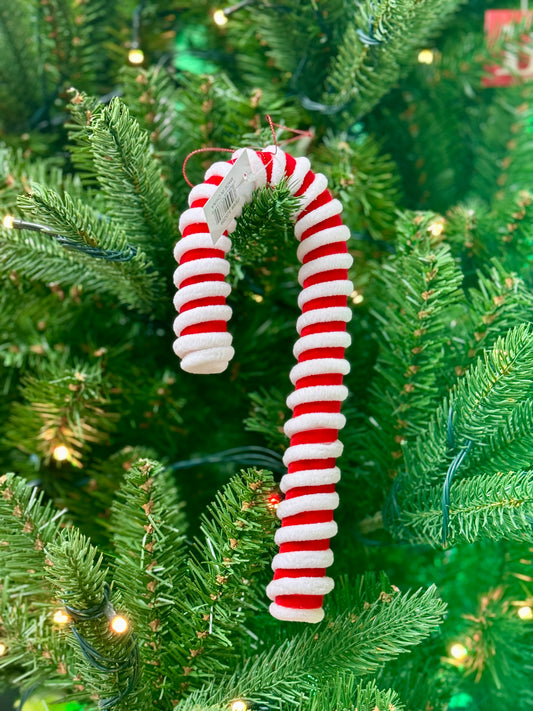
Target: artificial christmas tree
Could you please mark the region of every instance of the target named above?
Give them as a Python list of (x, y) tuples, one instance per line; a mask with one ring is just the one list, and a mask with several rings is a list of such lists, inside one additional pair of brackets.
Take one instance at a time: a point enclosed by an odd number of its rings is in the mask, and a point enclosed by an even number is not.
[[(2, 573), (0, 664), (4, 683), (43, 710), (55, 702), (92, 709), (247, 709), (482, 710), (533, 707), (529, 681), (531, 609), (533, 338), (530, 84), (519, 68), (530, 31), (519, 23), (489, 42), (484, 33), (484, 12), (515, 3), (401, 0), (245, 2), (223, 9), (210, 2), (123, 2), (112, 6), (99, 0), (0, 0), (0, 206), (4, 220), (0, 235), (1, 308), (0, 569)], [(234, 225), (226, 285), (187, 311), (185, 339), (206, 328), (198, 309), (216, 307), (220, 322), (220, 298), (229, 300), (235, 357), (224, 374), (199, 376), (182, 371), (172, 346), (174, 251), (189, 191), (181, 170), (197, 185), (222, 150), (249, 147), (248, 155), (287, 154), (286, 165), (312, 165), (341, 204), (352, 262), (326, 270), (329, 283), (352, 280), (349, 292), (310, 296), (348, 299), (354, 318), (336, 318), (345, 304), (326, 303), (337, 315), (315, 338), (318, 350), (343, 350), (328, 342), (326, 329), (342, 332), (352, 367), (331, 371), (348, 387), (340, 481), (294, 481), (300, 475), (285, 458), (289, 374), (302, 350), (292, 353), (300, 292), (294, 219), (306, 206), (288, 174), (259, 184)], [(284, 531), (303, 523), (324, 524), (309, 507), (295, 510), (291, 500), (330, 495), (337, 485), (334, 589), (324, 600), (325, 619), (314, 626), (271, 618), (266, 594), (280, 508)], [(295, 392), (339, 383), (306, 382), (319, 375), (306, 366), (326, 357), (314, 353), (296, 365)], [(292, 442), (314, 473), (336, 468), (323, 453), (315, 458), (317, 440)], [(311, 578), (293, 563), (303, 540), (288, 540), (283, 578)], [(486, 81), (496, 63), (504, 60), (513, 80), (500, 87)], [(175, 305), (188, 304), (187, 288), (205, 282), (205, 274), (191, 274)], [(319, 262), (338, 248), (316, 239), (311, 253)], [(313, 420), (319, 438), (341, 427), (337, 410), (335, 427)], [(307, 408), (290, 421), (322, 411), (298, 393)], [(266, 115), (297, 133), (278, 128), (273, 139)]]

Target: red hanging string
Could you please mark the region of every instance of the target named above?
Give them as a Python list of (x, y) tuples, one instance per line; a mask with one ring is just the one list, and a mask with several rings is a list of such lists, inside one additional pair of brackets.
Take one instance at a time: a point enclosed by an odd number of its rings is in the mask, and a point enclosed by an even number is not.
[[(273, 143), (277, 151), (278, 145), (284, 145), (298, 140), (304, 137), (313, 138), (313, 133), (309, 130), (306, 131), (292, 128), (282, 125), (273, 122), (270, 115), (266, 114), (266, 119), (270, 127), (273, 139)], [(183, 176), (187, 184), (192, 188), (194, 186), (189, 180), (186, 173), (186, 164), (193, 155), (204, 152), (215, 152), (217, 151), (233, 153), (234, 149), (218, 147), (206, 147), (204, 148), (196, 149), (188, 154), (183, 162), (182, 171)], [(285, 139), (278, 143), (274, 127), (296, 134), (293, 138)], [(262, 150), (260, 147), (255, 150)]]
[(188, 154), (183, 163), (182, 172), (184, 179), (191, 188), (195, 186), (189, 181), (186, 172), (186, 166), (189, 159), (194, 155), (203, 152), (208, 152), (217, 151), (233, 153), (234, 149), (225, 148), (217, 147), (207, 147), (203, 148), (197, 149)]

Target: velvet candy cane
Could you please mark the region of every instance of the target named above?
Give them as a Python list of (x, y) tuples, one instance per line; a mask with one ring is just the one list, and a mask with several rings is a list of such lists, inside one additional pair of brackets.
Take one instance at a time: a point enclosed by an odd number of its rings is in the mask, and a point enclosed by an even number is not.
[(297, 301), (302, 312), (296, 325), (299, 336), (294, 347), (297, 363), (289, 374), (295, 390), (287, 398), (287, 406), (294, 412), (283, 428), (291, 442), (282, 459), (288, 471), (280, 481), (285, 497), (277, 511), (282, 524), (274, 539), (280, 548), (272, 563), (274, 578), (267, 588), (271, 614), (278, 619), (317, 623), (323, 618), (322, 599), (334, 586), (333, 580), (326, 576), (326, 569), (334, 560), (328, 541), (338, 532), (332, 511), (339, 505), (335, 485), (340, 480), (340, 469), (334, 465), (343, 448), (337, 434), (346, 422), (339, 409), (348, 392), (342, 381), (350, 366), (343, 355), (351, 340), (345, 326), (352, 316), (346, 299), (353, 289), (347, 271), (353, 261), (347, 250), (346, 242), (350, 235), (340, 218), (343, 205), (328, 192), (325, 175), (312, 173), (307, 157), (295, 158), (272, 146), (260, 152), (245, 148), (235, 152), (230, 161), (214, 163), (205, 174), (205, 181), (191, 189), (188, 209), (181, 216), (179, 225), (182, 237), (175, 247), (175, 258), (179, 263), (174, 276), (177, 292), (174, 302), (179, 313), (173, 325), (177, 338), (173, 349), (180, 358), (182, 370), (193, 373), (218, 373), (225, 370), (234, 353), (226, 326), (232, 312), (226, 301), (231, 288), (224, 280), (230, 270), (225, 256), (232, 244), (228, 236), (236, 227), (235, 219), (241, 212), (246, 196), (236, 205), (231, 224), (219, 239), (214, 242), (208, 227), (204, 207), (242, 152), (246, 150), (251, 168), (250, 189), (277, 184), (285, 177), (292, 195), (300, 197), (300, 205), (295, 215), (295, 235), (299, 243), (297, 254), (302, 265), (298, 277), (302, 290)]

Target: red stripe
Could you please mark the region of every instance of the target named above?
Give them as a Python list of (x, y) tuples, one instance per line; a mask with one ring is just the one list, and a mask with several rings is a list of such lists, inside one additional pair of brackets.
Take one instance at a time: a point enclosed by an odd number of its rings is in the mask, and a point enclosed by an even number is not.
[[(313, 182), (315, 178), (315, 174), (310, 170), (309, 170), (305, 177), (301, 186), (295, 194), (295, 196), (302, 196), (310, 186)], [(306, 210), (302, 212), (299, 218), (301, 220), (301, 216), (305, 215), (308, 210), (308, 207)]]
[[(333, 198), (329, 190), (327, 188), (315, 198), (306, 208), (299, 217), (300, 220), (304, 216), (312, 212), (319, 207), (324, 205), (333, 200)], [(314, 179), (314, 173), (313, 176)]]
[(305, 387), (309, 387), (325, 385), (338, 385), (342, 384), (343, 378), (343, 374), (322, 374), (320, 375), (312, 375), (301, 378), (296, 382), (295, 389), (297, 390)]
[(218, 305), (225, 305), (226, 301), (225, 297), (221, 296), (216, 296), (214, 297), (207, 297), (188, 302), (183, 304), (180, 308), (180, 313), (182, 313), (195, 308), (200, 308), (205, 306)]
[(183, 254), (180, 260), (180, 265), (185, 263), (199, 259), (210, 258), (224, 258), (225, 254), (222, 250), (214, 248), (197, 248), (189, 250)]
[(348, 269), (334, 269), (336, 270), (323, 271), (306, 278), (303, 286), (306, 288), (313, 285), (331, 281), (344, 280), (348, 279)]
[(223, 176), (214, 174), (216, 175), (213, 175), (205, 181), (205, 183), (210, 184), (216, 185), (218, 186), (222, 181), (223, 180)]
[(303, 403), (296, 406), (293, 411), (293, 417), (297, 417), (298, 415), (320, 412), (332, 412), (336, 413), (340, 412), (341, 402), (337, 400), (333, 401), (319, 401), (307, 403)]
[(268, 152), (259, 152), (257, 154), (263, 163), (265, 167), (267, 178), (267, 183), (270, 183), (272, 175), (273, 159), (273, 155)]
[[(306, 470), (313, 469), (320, 469), (331, 468), (335, 467), (336, 462), (336, 458), (330, 458), (326, 459), (304, 460), (295, 461), (289, 465), (288, 470), (289, 473)], [(340, 409), (340, 402), (339, 407)]]
[(312, 511), (304, 512), (283, 518), (281, 527), (297, 525), (322, 523), (333, 521), (333, 510), (324, 510), (322, 511)]
[(301, 496), (318, 493), (335, 493), (335, 484), (326, 484), (328, 485), (312, 486), (306, 486), (296, 487), (288, 491), (285, 495), (285, 499), (287, 500)]
[(198, 198), (191, 203), (190, 207), (193, 208), (204, 207), (207, 202), (209, 198), (205, 197), (203, 198)]
[(322, 358), (329, 358), (344, 359), (345, 351), (345, 347), (329, 347), (327, 348), (319, 348), (309, 349), (301, 353), (298, 358), (298, 363), (310, 360)]
[(287, 578), (312, 577), (324, 577), (326, 573), (326, 568), (291, 569), (287, 569), (277, 568), (274, 574), (274, 579)]
[(227, 329), (226, 321), (216, 320), (218, 321), (208, 321), (188, 326), (181, 331), (180, 336), (185, 336), (185, 335), (206, 333), (219, 332), (225, 332)]
[(194, 223), (186, 226), (182, 232), (182, 236), (185, 237), (193, 234), (202, 233), (208, 233), (209, 229), (206, 222), (197, 222), (199, 223)]
[(320, 333), (329, 333), (335, 331), (346, 331), (346, 322), (342, 321), (332, 321), (328, 322), (311, 324), (303, 328), (301, 332), (301, 337), (308, 335)]
[(289, 154), (284, 154), (286, 155), (286, 159), (285, 176), (287, 177), (291, 177), (294, 172), (296, 168), (297, 163), (295, 158)]
[(292, 609), (317, 609), (321, 607), (323, 602), (323, 596), (315, 595), (285, 595), (281, 596), (277, 596), (275, 601), (278, 605)]
[(303, 258), (302, 263), (306, 264), (314, 260), (322, 257), (345, 253), (348, 252), (346, 242), (342, 241), (343, 242), (337, 242), (320, 246), (308, 253)]
[(330, 539), (320, 539), (322, 540), (300, 541), (295, 541), (282, 543), (279, 548), (280, 552), (284, 553), (287, 552), (314, 550), (318, 551), (327, 550), (329, 547)]
[(335, 215), (307, 228), (301, 235), (300, 241), (303, 241), (314, 234), (321, 231), (332, 227), (341, 226), (343, 223), (340, 215)]
[(218, 282), (219, 281), (225, 281), (224, 275), (219, 273), (212, 273), (206, 274), (194, 275), (185, 279), (180, 283), (179, 288), (183, 288), (190, 285), (212, 281)]
[(338, 437), (338, 429), (333, 429), (320, 428), (294, 434), (291, 439), (291, 446), (294, 446), (304, 444), (330, 444), (336, 441)]
[(302, 309), (303, 313), (323, 308), (347, 306), (347, 297), (343, 295), (338, 295), (336, 296), (325, 296), (316, 298), (305, 303)]

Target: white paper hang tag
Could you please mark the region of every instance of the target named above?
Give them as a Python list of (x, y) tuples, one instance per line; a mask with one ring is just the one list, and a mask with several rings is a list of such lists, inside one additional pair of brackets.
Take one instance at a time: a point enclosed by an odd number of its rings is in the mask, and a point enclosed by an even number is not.
[(236, 217), (240, 215), (244, 203), (250, 200), (253, 192), (253, 183), (252, 170), (246, 149), (241, 154), (205, 205), (204, 210), (206, 219), (214, 245)]

